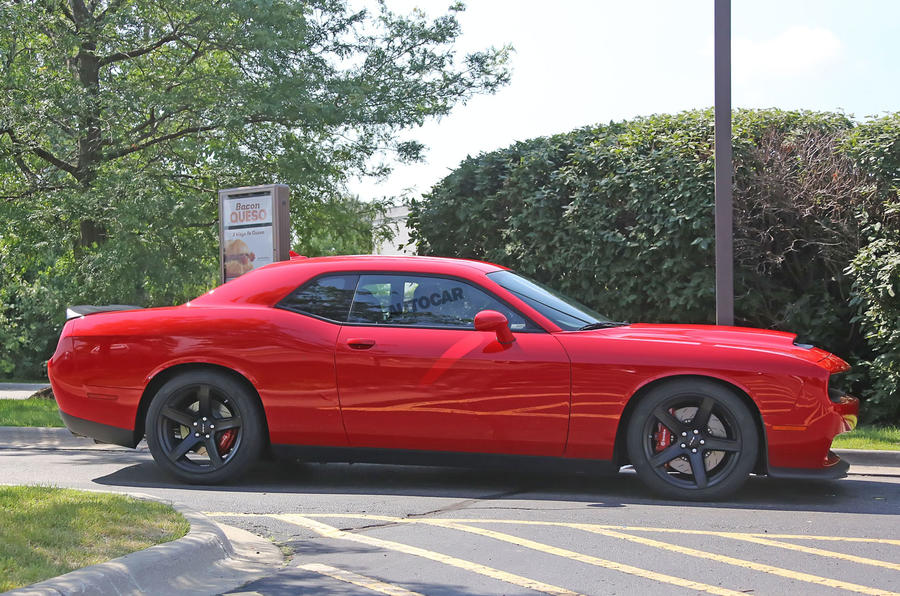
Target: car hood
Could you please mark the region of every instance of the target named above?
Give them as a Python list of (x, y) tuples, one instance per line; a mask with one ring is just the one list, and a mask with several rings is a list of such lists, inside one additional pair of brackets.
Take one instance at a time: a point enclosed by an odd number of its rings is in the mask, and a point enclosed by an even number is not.
[(585, 333), (610, 338), (674, 344), (703, 345), (712, 347), (745, 349), (744, 350), (789, 356), (820, 365), (832, 372), (847, 370), (849, 366), (845, 361), (825, 350), (796, 342), (797, 334), (772, 330), (753, 328), (705, 325), (657, 324), (636, 323), (619, 327), (574, 333)]

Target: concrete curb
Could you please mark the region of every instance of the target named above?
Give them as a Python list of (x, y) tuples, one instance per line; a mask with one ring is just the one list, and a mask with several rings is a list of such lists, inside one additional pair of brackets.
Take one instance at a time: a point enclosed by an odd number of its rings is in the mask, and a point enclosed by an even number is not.
[[(67, 428), (49, 427), (16, 427), (0, 426), (0, 448), (41, 449), (59, 449), (133, 451), (129, 448), (115, 445), (96, 443), (92, 439), (74, 435)], [(146, 450), (146, 443), (142, 441), (137, 447), (137, 451)]]
[(50, 387), (49, 383), (34, 384), (26, 383), (0, 383), (0, 399), (14, 399), (21, 400), (26, 399), (38, 391)]
[(283, 554), (273, 543), (241, 530), (217, 524), (202, 514), (180, 504), (171, 503), (142, 494), (129, 493), (131, 496), (164, 502), (171, 505), (186, 517), (191, 526), (188, 534), (178, 540), (158, 545), (5, 593), (9, 596), (45, 596), (90, 594), (99, 596), (150, 595), (184, 595), (217, 594), (237, 588), (277, 570), (283, 563)]
[(848, 449), (842, 450), (834, 450), (835, 453), (852, 465), (900, 468), (900, 451), (870, 450)]

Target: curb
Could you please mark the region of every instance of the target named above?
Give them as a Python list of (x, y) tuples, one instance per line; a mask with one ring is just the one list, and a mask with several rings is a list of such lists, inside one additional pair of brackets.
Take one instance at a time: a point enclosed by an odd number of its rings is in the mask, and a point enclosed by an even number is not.
[(839, 456), (852, 465), (900, 468), (900, 451), (874, 450), (846, 449), (833, 450)]
[(93, 439), (72, 434), (67, 428), (57, 427), (18, 427), (0, 426), (0, 448), (37, 449), (55, 449), (133, 451), (146, 451), (146, 443), (142, 441), (136, 449), (132, 449), (116, 445), (100, 443), (95, 443)]
[[(217, 594), (234, 589), (269, 574), (283, 564), (283, 555), (275, 545), (248, 532), (215, 523), (206, 516), (183, 505), (135, 493), (109, 493), (121, 494), (170, 504), (190, 522), (190, 530), (183, 538), (154, 546), (102, 563), (76, 570), (63, 575), (4, 593), (5, 596), (108, 595), (122, 595)], [(233, 545), (230, 536), (240, 543)]]
[(28, 383), (0, 383), (0, 399), (10, 399), (23, 400), (28, 398), (38, 391), (51, 387), (49, 383), (34, 384)]

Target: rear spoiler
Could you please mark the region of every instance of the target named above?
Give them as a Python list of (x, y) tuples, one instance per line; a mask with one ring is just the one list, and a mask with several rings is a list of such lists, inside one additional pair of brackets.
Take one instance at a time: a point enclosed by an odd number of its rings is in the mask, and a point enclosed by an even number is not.
[(130, 310), (141, 309), (144, 307), (132, 305), (105, 305), (101, 306), (93, 305), (78, 305), (68, 307), (66, 311), (66, 319), (68, 320), (79, 317), (99, 313), (106, 312), (125, 311)]

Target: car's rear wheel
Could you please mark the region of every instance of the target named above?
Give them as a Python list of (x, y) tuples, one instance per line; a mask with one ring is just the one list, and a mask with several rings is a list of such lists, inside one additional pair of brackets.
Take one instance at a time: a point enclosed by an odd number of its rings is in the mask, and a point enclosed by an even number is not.
[(147, 413), (145, 429), (148, 446), (156, 462), (169, 473), (189, 483), (204, 484), (219, 483), (235, 477), (258, 459), (264, 446), (262, 414), (256, 400), (247, 387), (231, 376), (213, 370), (194, 370), (177, 375), (163, 385), (154, 397)]
[(638, 404), (629, 421), (627, 432), (627, 444), (630, 460), (642, 481), (659, 494), (670, 498), (690, 500), (710, 500), (724, 497), (734, 492), (742, 486), (756, 463), (759, 447), (759, 440), (753, 415), (742, 399), (732, 391), (714, 382), (700, 379), (672, 381), (651, 389)]

